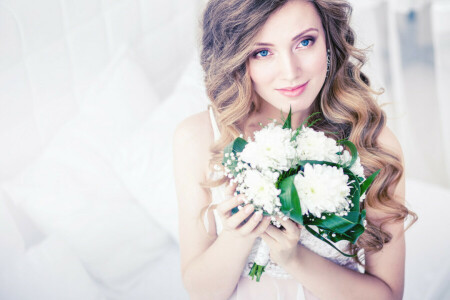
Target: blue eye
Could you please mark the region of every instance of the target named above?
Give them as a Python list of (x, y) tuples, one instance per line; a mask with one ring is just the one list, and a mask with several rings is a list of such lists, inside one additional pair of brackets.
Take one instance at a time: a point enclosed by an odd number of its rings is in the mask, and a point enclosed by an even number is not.
[(304, 40), (300, 43), (303, 47), (304, 45), (305, 47), (309, 45), (310, 41), (311, 40)]
[(265, 57), (269, 55), (269, 51), (267, 50), (264, 50), (257, 52), (256, 55), (257, 56)]
[(314, 41), (315, 40), (311, 38), (307, 38), (307, 39), (302, 40), (299, 45), (298, 47), (301, 48), (307, 47), (311, 46), (311, 45)]

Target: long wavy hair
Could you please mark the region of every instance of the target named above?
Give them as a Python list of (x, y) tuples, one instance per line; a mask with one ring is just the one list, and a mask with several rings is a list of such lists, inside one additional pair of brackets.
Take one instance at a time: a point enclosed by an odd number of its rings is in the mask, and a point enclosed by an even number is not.
[[(313, 105), (313, 112), (320, 112), (321, 121), (315, 124), (315, 129), (327, 132), (337, 132), (334, 138), (347, 138), (356, 145), (367, 176), (379, 169), (382, 170), (373, 183), (361, 208), (370, 207), (381, 210), (389, 216), (378, 226), (368, 218), (366, 230), (360, 237), (355, 245), (350, 245), (348, 251), (356, 255), (363, 248), (366, 253), (381, 250), (384, 244), (389, 242), (393, 236), (382, 228), (388, 222), (404, 221), (409, 215), (413, 224), (417, 218), (415, 214), (393, 198), (393, 193), (403, 173), (403, 166), (400, 158), (377, 143), (377, 139), (386, 122), (385, 114), (376, 101), (376, 96), (381, 93), (373, 90), (366, 75), (360, 71), (366, 60), (365, 51), (356, 48), (354, 32), (349, 25), (352, 9), (349, 3), (343, 0), (305, 0), (314, 5), (321, 19), (326, 35), (326, 42), (330, 51), (330, 61), (329, 74)], [(252, 0), (209, 0), (203, 16), (203, 28), (201, 62), (205, 75), (206, 88), (221, 134), (220, 139), (212, 144), (210, 166), (221, 165), (223, 150), (227, 144), (240, 135), (242, 122), (251, 114), (258, 110), (261, 99), (253, 90), (248, 68), (248, 62), (255, 36), (270, 16), (290, 0), (268, 0), (264, 1)], [(208, 180), (204, 186), (213, 187), (224, 183), (227, 179)], [(357, 257), (356, 261), (361, 262), (361, 257)]]

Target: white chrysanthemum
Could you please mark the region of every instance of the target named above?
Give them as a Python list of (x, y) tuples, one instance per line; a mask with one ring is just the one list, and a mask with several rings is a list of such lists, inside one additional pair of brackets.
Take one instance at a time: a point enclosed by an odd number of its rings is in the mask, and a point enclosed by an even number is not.
[(268, 172), (262, 173), (257, 170), (248, 170), (243, 173), (243, 180), (241, 184), (238, 188), (239, 192), (245, 194), (248, 200), (254, 205), (256, 209), (260, 208), (265, 210), (267, 213), (272, 214), (275, 208), (281, 206), (280, 201), (278, 197), (281, 191), (276, 188), (275, 184), (277, 177), (272, 174), (274, 173)]
[(300, 160), (311, 160), (332, 161), (337, 160), (337, 153), (343, 150), (342, 146), (338, 145), (335, 140), (326, 136), (323, 132), (319, 131), (315, 131), (314, 129), (307, 127), (303, 127), (300, 132), (296, 139), (297, 150), (298, 156)]
[(303, 174), (297, 174), (294, 180), (294, 184), (297, 190), (300, 201), (303, 214), (310, 214), (320, 218), (322, 214), (326, 212), (331, 213), (341, 213), (348, 210), (350, 204), (347, 198), (350, 193), (350, 188), (347, 184), (348, 176), (343, 173), (343, 169), (332, 166), (324, 165), (314, 165), (306, 164), (304, 168)]
[(243, 150), (240, 155), (240, 159), (248, 163), (253, 167), (262, 170), (269, 168), (273, 170), (286, 171), (295, 166), (296, 150), (295, 145), (291, 140), (292, 134), (293, 134), (291, 129), (283, 129), (281, 125), (276, 125), (275, 123), (271, 123), (254, 134), (254, 141), (250, 141)]
[[(365, 178), (364, 173), (364, 169), (361, 163), (359, 155), (358, 155), (356, 160), (354, 164), (351, 166), (350, 171), (359, 177)], [(345, 150), (340, 156), (337, 156), (337, 159), (331, 161), (335, 163), (345, 164), (349, 163), (351, 161), (352, 157), (349, 151)]]

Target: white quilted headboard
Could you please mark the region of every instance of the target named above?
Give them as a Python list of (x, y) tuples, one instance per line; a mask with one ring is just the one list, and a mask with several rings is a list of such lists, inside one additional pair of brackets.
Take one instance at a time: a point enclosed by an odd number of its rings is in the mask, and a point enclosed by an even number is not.
[(157, 94), (163, 99), (169, 94), (174, 83), (185, 66), (185, 50), (194, 47), (196, 36), (196, 15), (199, 9), (196, 1), (171, 0), (167, 1), (131, 0), (0, 0), (0, 182), (15, 176), (40, 155), (47, 144), (62, 125), (76, 114), (90, 86), (107, 67), (118, 53), (126, 47), (132, 47)]

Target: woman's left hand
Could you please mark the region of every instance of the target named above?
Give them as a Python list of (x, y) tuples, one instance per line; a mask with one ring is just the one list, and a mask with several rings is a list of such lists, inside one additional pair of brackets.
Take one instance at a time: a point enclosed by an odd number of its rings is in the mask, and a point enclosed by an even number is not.
[(274, 226), (271, 224), (261, 236), (263, 240), (267, 243), (270, 249), (270, 254), (271, 260), (277, 264), (282, 267), (287, 265), (295, 259), (297, 252), (298, 244), (300, 237), (302, 226), (289, 219), (284, 222), (281, 218), (277, 218), (283, 227), (281, 229)]

